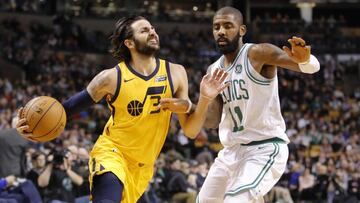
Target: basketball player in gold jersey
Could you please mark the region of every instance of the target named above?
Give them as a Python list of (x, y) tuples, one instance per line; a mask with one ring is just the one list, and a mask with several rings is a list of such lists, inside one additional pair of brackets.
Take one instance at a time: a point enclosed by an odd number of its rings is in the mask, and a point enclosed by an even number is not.
[[(183, 66), (154, 57), (159, 48), (159, 38), (153, 26), (144, 18), (139, 16), (120, 19), (116, 24), (115, 29), (111, 38), (113, 47), (112, 54), (119, 60), (119, 64), (114, 68), (103, 70), (91, 81), (85, 90), (69, 98), (63, 105), (68, 117), (81, 108), (91, 105), (105, 97), (112, 114), (107, 123), (102, 134), (93, 147), (89, 163), (92, 201), (96, 203), (135, 203), (143, 193), (152, 177), (154, 164), (164, 143), (169, 127), (171, 112), (158, 107), (162, 98), (178, 98), (182, 103), (178, 109), (179, 122), (186, 135), (191, 138), (195, 138), (204, 121), (209, 102), (227, 86), (223, 83), (228, 74), (223, 71), (217, 71), (211, 76), (205, 75), (200, 86), (200, 97), (195, 109), (192, 113), (183, 113), (191, 109), (191, 103), (183, 106), (183, 101), (189, 101), (188, 94), (188, 82), (186, 72)], [(26, 138), (32, 135), (24, 132), (28, 127), (25, 119), (20, 119), (17, 126), (18, 131)], [(176, 104), (170, 108), (176, 109)]]

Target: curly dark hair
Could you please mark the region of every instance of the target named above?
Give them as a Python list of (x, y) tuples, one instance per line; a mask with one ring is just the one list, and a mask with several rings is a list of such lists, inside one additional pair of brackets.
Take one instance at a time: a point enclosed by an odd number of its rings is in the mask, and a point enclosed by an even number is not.
[(111, 36), (110, 36), (112, 47), (110, 51), (110, 52), (114, 57), (120, 61), (128, 61), (132, 58), (131, 57), (129, 49), (125, 46), (124, 41), (126, 39), (132, 38), (133, 36), (133, 30), (131, 27), (132, 24), (137, 21), (145, 18), (141, 16), (132, 16), (128, 17), (124, 17), (118, 20), (115, 25), (115, 28)]

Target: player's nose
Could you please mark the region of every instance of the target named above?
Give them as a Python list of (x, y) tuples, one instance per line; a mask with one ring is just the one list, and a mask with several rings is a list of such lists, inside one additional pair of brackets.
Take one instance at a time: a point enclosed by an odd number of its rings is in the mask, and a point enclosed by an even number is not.
[(157, 34), (155, 30), (156, 29), (150, 29), (149, 35), (152, 36), (156, 36)]
[(223, 26), (220, 26), (220, 27), (217, 33), (219, 37), (220, 36), (224, 36), (225, 34), (225, 30)]

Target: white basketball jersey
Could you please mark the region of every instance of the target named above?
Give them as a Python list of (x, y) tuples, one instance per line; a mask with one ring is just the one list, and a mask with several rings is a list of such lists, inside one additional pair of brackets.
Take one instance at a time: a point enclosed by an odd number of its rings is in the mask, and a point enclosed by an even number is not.
[(231, 146), (238, 143), (245, 144), (255, 141), (259, 141), (277, 137), (289, 143), (289, 139), (285, 133), (286, 128), (284, 120), (281, 113), (278, 91), (278, 81), (277, 76), (271, 79), (265, 78), (254, 69), (249, 61), (247, 53), (251, 44), (244, 44), (234, 61), (229, 67), (224, 68), (224, 55), (209, 67), (212, 73), (217, 68), (223, 68), (230, 74), (226, 80), (232, 84), (221, 93), (223, 105), (221, 121), (219, 127), (219, 135), (221, 143), (225, 146)]

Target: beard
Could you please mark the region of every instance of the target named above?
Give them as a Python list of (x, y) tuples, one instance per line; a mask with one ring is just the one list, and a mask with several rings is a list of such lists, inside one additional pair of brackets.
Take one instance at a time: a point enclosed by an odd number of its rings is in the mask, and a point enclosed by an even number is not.
[(160, 47), (160, 44), (159, 41), (157, 46), (155, 45), (149, 45), (147, 42), (145, 43), (138, 41), (140, 40), (134, 39), (135, 47), (136, 51), (142, 54), (147, 55), (154, 55), (159, 51)]
[[(232, 53), (236, 51), (239, 45), (240, 34), (238, 33), (231, 41), (225, 38), (221, 38), (221, 36), (217, 41), (216, 46), (219, 51), (223, 54), (227, 54)], [(219, 42), (220, 38), (223, 42), (224, 41), (227, 43), (224, 45), (219, 45)]]

